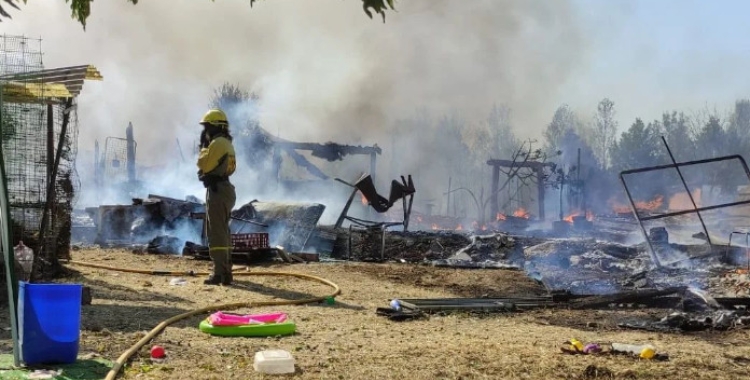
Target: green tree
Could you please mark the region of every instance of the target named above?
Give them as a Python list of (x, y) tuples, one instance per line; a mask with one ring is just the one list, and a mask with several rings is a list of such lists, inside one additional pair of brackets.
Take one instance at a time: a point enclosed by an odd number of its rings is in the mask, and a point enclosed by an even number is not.
[[(711, 116), (700, 132), (696, 136), (696, 150), (705, 158), (710, 158), (728, 155), (727, 147), (732, 145), (732, 140), (737, 139), (736, 135), (729, 128), (725, 128), (724, 124), (720, 118), (716, 116)], [(741, 184), (746, 184), (746, 180), (736, 174), (736, 172), (731, 168), (737, 164), (733, 162), (724, 162), (716, 164), (711, 164), (703, 170), (702, 181), (712, 187), (710, 192), (713, 192), (715, 188), (719, 188), (723, 192), (731, 192), (734, 187)]]
[(554, 156), (561, 148), (560, 144), (563, 136), (570, 130), (576, 131), (580, 128), (581, 124), (574, 113), (567, 104), (563, 104), (556, 110), (552, 120), (544, 132), (544, 151), (550, 156)]
[(677, 161), (685, 161), (698, 159), (695, 147), (695, 143), (691, 136), (689, 119), (683, 113), (671, 112), (673, 113), (665, 112), (662, 116), (662, 126), (665, 137)]
[(615, 114), (614, 106), (614, 102), (607, 98), (605, 98), (598, 103), (597, 111), (594, 117), (594, 127), (591, 134), (591, 147), (602, 168), (608, 168), (611, 164), (609, 155), (610, 149), (616, 140), (616, 135), (618, 124), (614, 118)]
[[(87, 20), (91, 13), (91, 4), (94, 0), (65, 0), (66, 3), (70, 3), (71, 13), (72, 18), (79, 22), (85, 30)], [(380, 14), (385, 22), (385, 12), (389, 7), (392, 11), (394, 9), (393, 0), (361, 0), (363, 5), (364, 12), (372, 19), (373, 13)], [(0, 22), (4, 18), (12, 18), (7, 10), (7, 6), (17, 9), (21, 9), (17, 6), (22, 2), (25, 4), (28, 0), (0, 0)], [(125, 0), (135, 5), (139, 0)], [(257, 0), (248, 0), (251, 7)], [(8, 4), (4, 7), (3, 3)]]
[(727, 144), (725, 147), (725, 154), (742, 154), (750, 151), (750, 100), (746, 99), (742, 99), (735, 102), (735, 107), (733, 112), (730, 117), (726, 130), (727, 134)]
[(487, 119), (487, 124), (491, 148), (489, 152), (492, 157), (499, 158), (509, 158), (521, 143), (513, 132), (513, 128), (511, 122), (511, 109), (504, 105), (494, 105)]
[(236, 134), (247, 135), (253, 133), (254, 129), (260, 126), (259, 117), (259, 105), (260, 97), (257, 93), (248, 91), (243, 89), (237, 84), (225, 82), (219, 87), (215, 89), (209, 100), (209, 108), (219, 108), (225, 111), (228, 117), (233, 130)]
[(638, 117), (628, 130), (622, 133), (619, 140), (613, 145), (611, 150), (612, 166), (617, 172), (630, 169), (659, 164), (663, 157), (663, 148), (659, 146), (659, 137), (661, 128), (658, 122), (650, 123), (647, 125)]
[(729, 135), (723, 127), (722, 122), (717, 116), (711, 116), (706, 124), (696, 137), (695, 146), (696, 144), (696, 150), (705, 158), (717, 157), (719, 156), (726, 155), (725, 151), (725, 147), (729, 142)]
[[(661, 141), (663, 130), (661, 123), (657, 121), (652, 122), (647, 125), (638, 117), (628, 130), (622, 133), (618, 142), (613, 145), (611, 154), (613, 170), (618, 173), (622, 171), (656, 165), (665, 164), (669, 162), (666, 156), (666, 152)], [(654, 171), (630, 175), (625, 178), (631, 193), (637, 200), (652, 199), (656, 196), (664, 194), (665, 186), (670, 184), (666, 182), (663, 171)]]

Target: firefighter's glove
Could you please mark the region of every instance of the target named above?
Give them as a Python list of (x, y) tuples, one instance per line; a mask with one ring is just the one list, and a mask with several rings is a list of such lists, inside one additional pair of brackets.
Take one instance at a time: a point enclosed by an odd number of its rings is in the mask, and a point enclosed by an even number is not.
[(201, 149), (206, 148), (208, 148), (210, 141), (208, 134), (206, 130), (204, 130), (201, 132), (200, 139), (200, 147)]

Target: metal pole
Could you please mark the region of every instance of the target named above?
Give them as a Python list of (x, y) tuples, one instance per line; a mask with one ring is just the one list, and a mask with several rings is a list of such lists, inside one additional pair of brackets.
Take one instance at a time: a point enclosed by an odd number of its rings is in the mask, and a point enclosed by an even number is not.
[(451, 189), (452, 181), (452, 177), (449, 177), (449, 179), (447, 195), (446, 212), (446, 216), (449, 216), (450, 214), (450, 207), (451, 195), (452, 187)]
[(563, 209), (563, 202), (564, 182), (564, 173), (563, 171), (563, 175), (560, 180), (560, 190), (559, 195), (560, 193), (559, 200), (559, 218), (562, 222), (564, 216)]
[(668, 145), (664, 136), (661, 136), (663, 142), (673, 164), (677, 172), (684, 187), (698, 217), (705, 234), (708, 244), (712, 246), (712, 243), (708, 231), (701, 214), (695, 201), (676, 161)]
[(99, 153), (99, 147), (98, 140), (95, 140), (94, 153), (94, 168), (93, 172), (94, 174), (94, 184), (97, 189), (98, 190), (100, 182), (100, 177), (101, 173), (99, 161), (100, 158)]
[(644, 238), (648, 246), (650, 255), (652, 260), (657, 268), (661, 268), (661, 264), (657, 256), (643, 224), (639, 216), (634, 202), (631, 194), (626, 184), (623, 174), (620, 174), (620, 179), (622, 183), (629, 201), (631, 208), (636, 219), (642, 232)]
[[(9, 300), (8, 301), (10, 317), (13, 357), (15, 367), (20, 367), (20, 358), (19, 335), (17, 318), (18, 304), (17, 306), (18, 294), (18, 285), (15, 274), (15, 257), (10, 239), (12, 235), (12, 226), (8, 199), (7, 180), (4, 163), (2, 148), (2, 139), (0, 134), (0, 235), (2, 242), (2, 248), (5, 265), (6, 279), (6, 286)], [(3, 87), (0, 83), (0, 130), (2, 130), (3, 122), (3, 113), (2, 108), (3, 102), (2, 97)]]

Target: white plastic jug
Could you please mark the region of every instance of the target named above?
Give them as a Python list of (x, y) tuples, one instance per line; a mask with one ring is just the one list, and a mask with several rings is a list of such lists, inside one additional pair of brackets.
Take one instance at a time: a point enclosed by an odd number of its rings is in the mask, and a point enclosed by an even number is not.
[(255, 371), (267, 374), (287, 374), (295, 372), (295, 360), (289, 352), (284, 350), (268, 350), (264, 351), (256, 352), (254, 359), (254, 367)]
[(19, 241), (18, 245), (14, 247), (14, 253), (16, 261), (20, 264), (25, 276), (24, 280), (28, 280), (32, 271), (33, 259), (34, 254), (32, 249), (24, 245), (23, 241)]
[(640, 357), (646, 359), (650, 359), (654, 357), (656, 351), (654, 347), (649, 344), (640, 345), (617, 343), (612, 343), (611, 346), (613, 351), (623, 353), (629, 354)]

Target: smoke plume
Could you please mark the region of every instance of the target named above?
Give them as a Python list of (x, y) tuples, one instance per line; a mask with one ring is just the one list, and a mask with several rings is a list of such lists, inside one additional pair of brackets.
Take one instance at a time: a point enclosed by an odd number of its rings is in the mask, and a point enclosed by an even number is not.
[[(46, 68), (89, 63), (99, 68), (105, 79), (103, 83), (87, 82), (79, 99), (80, 149), (79, 171), (84, 184), (90, 175), (91, 153), (95, 139), (101, 142), (108, 136), (123, 137), (128, 122), (132, 121), (138, 146), (138, 165), (165, 167), (181, 160), (175, 140), (179, 140), (187, 162), (155, 188), (186, 184), (185, 189), (196, 189), (191, 153), (199, 132), (197, 122), (206, 109), (210, 93), (223, 82), (235, 83), (261, 95), (260, 123), (268, 132), (293, 141), (334, 142), (382, 146), (387, 161), (398, 161), (397, 175), (411, 173), (428, 164), (437, 153), (433, 146), (402, 138), (419, 139), (434, 131), (412, 131), (405, 135), (394, 135), (396, 120), (412, 116), (419, 107), (434, 115), (457, 114), (471, 124), (485, 120), (493, 104), (507, 104), (512, 110), (519, 137), (538, 136), (559, 102), (556, 92), (586, 58), (587, 42), (571, 1), (414, 0), (397, 3), (397, 11), (390, 13), (385, 24), (365, 17), (359, 1), (264, 1), (251, 8), (246, 2), (181, 0), (142, 2), (135, 6), (123, 0), (94, 2), (86, 32), (70, 17), (66, 2), (30, 2), (7, 23), (5, 33), (42, 36)], [(395, 156), (388, 150), (394, 141), (411, 148)], [(369, 160), (351, 159), (357, 170), (367, 171)], [(433, 179), (424, 177), (420, 186), (427, 189)], [(450, 156), (453, 152), (440, 151), (439, 155)]]

